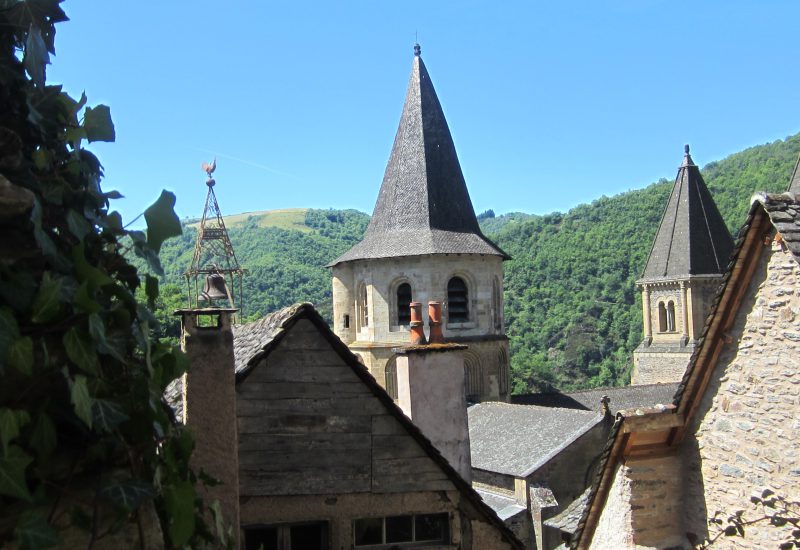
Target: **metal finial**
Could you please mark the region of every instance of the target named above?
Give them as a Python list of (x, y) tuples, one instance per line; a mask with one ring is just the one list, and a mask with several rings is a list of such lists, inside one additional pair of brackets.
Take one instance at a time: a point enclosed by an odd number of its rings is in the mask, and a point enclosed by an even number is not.
[(686, 155), (690, 154), (690, 148), (689, 144), (685, 144), (684, 148), (685, 152)]
[(414, 55), (418, 57), (421, 55), (421, 47), (419, 43), (416, 43), (414, 46)]

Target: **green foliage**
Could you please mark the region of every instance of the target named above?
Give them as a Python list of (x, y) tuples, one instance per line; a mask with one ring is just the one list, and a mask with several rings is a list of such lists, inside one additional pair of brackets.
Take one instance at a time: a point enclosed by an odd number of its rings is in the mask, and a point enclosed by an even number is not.
[[(566, 390), (628, 383), (633, 351), (641, 340), (641, 300), (634, 283), (643, 269), (673, 182), (663, 179), (643, 189), (624, 193), (611, 198), (603, 197), (589, 204), (576, 207), (565, 214), (555, 213), (506, 224), (495, 232), (486, 231), (514, 259), (505, 264), (505, 307), (507, 330), (510, 337), (514, 391), (520, 393), (556, 388)], [(743, 223), (752, 193), (758, 191), (782, 192), (787, 188), (790, 173), (800, 149), (800, 134), (785, 140), (751, 148), (709, 165), (702, 170), (706, 182), (729, 228), (733, 230)]]
[[(516, 212), (493, 217), (482, 213), (481, 230), (514, 258), (505, 264), (505, 310), (507, 331), (511, 339), (513, 392), (520, 393), (554, 389), (570, 390), (590, 387), (625, 384), (629, 381), (633, 350), (641, 340), (641, 300), (634, 283), (643, 269), (673, 182), (665, 178), (645, 188), (581, 205), (565, 213), (555, 212), (541, 217)], [(304, 231), (260, 226), (265, 213), (238, 222), (229, 232), (241, 264), (250, 270), (244, 280), (246, 318), (250, 320), (297, 301), (312, 301), (329, 322), (332, 314), (330, 273), (324, 266), (360, 240), (370, 218), (354, 210), (307, 210)], [(763, 190), (774, 192), (786, 190), (791, 169), (800, 149), (800, 134), (766, 145), (754, 147), (704, 167), (703, 175), (730, 229), (735, 230), (743, 221), (753, 192)], [(176, 289), (183, 284), (182, 273), (190, 263), (196, 232), (189, 227), (182, 236), (164, 242), (161, 255), (167, 270), (164, 282), (172, 289), (169, 309), (187, 303)], [(164, 327), (168, 313), (159, 309), (157, 314)], [(178, 335), (175, 327), (168, 335)]]
[(162, 397), (166, 384), (186, 371), (186, 359), (177, 347), (154, 336), (158, 320), (134, 295), (142, 288), (151, 304), (164, 299), (153, 279), (143, 282), (128, 257), (138, 256), (155, 272), (162, 272), (157, 252), (164, 240), (180, 234), (181, 227), (172, 209), (176, 198), (167, 192), (145, 213), (147, 233), (124, 230), (119, 213), (109, 211), (109, 201), (121, 195), (101, 189), (102, 164), (81, 142), (114, 141), (115, 131), (108, 106), (87, 107), (85, 94), (77, 102), (59, 87), (45, 85), (45, 66), (54, 50), (55, 23), (67, 20), (57, 0), (0, 0), (0, 233), (0, 378), (0, 544), (32, 549), (58, 546), (63, 530), (83, 531), (89, 547), (115, 529), (136, 527), (142, 505), (154, 506), (162, 520), (166, 546), (224, 546), (224, 531), (204, 522), (203, 514), (213, 512), (193, 493), (197, 476), (189, 467), (192, 438), (176, 424)]

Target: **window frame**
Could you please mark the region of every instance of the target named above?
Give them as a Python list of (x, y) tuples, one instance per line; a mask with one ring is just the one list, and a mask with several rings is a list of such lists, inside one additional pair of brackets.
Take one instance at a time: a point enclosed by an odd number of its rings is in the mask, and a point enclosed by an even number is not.
[[(379, 549), (380, 548), (397, 548), (399, 544), (404, 547), (411, 546), (450, 545), (452, 540), (450, 512), (434, 512), (432, 513), (426, 513), (404, 514), (359, 518), (353, 519), (351, 523), (353, 548)], [(378, 519), (382, 520), (381, 543), (359, 544), (356, 543), (356, 521), (377, 520)], [(425, 516), (437, 516), (443, 518), (442, 528), (443, 534), (441, 538), (437, 539), (432, 539), (416, 540), (417, 518)], [(392, 518), (411, 518), (412, 533), (411, 537), (412, 541), (405, 541), (387, 542), (387, 531), (386, 526), (387, 520)]]

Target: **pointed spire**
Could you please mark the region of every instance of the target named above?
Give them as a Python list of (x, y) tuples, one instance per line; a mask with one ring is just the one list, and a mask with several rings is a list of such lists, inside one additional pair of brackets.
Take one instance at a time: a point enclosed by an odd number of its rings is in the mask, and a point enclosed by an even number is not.
[(415, 43), (414, 48), (414, 54), (416, 57), (420, 57), (421, 55), (421, 47), (419, 43)]
[(724, 273), (733, 245), (733, 240), (706, 186), (698, 167), (693, 161), (686, 144), (684, 158), (679, 170), (642, 276), (642, 280), (681, 278), (696, 275), (712, 275)]
[(448, 254), (484, 254), (501, 256), (507, 260), (507, 255), (481, 233), (469, 195), (447, 122), (417, 44), (414, 49), (414, 59), (401, 119), (370, 224), (362, 241), (331, 264), (360, 259), (418, 255), (439, 253)]

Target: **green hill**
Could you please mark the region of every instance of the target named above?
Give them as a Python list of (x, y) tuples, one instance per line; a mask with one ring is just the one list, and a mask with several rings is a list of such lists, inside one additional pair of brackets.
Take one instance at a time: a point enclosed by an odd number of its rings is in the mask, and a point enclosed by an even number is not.
[[(568, 212), (536, 216), (519, 213), (496, 216), (490, 210), (480, 215), (483, 231), (514, 258), (505, 264), (505, 307), (507, 330), (511, 340), (513, 381), (515, 393), (555, 387), (569, 389), (626, 383), (630, 377), (631, 353), (641, 339), (641, 305), (634, 284), (643, 267), (673, 181), (664, 179), (647, 187), (575, 207)], [(245, 318), (255, 318), (280, 307), (302, 300), (313, 302), (328, 320), (331, 316), (331, 274), (323, 266), (360, 240), (370, 217), (355, 210), (294, 209), (235, 215), (225, 219), (239, 260), (249, 271), (245, 279)], [(784, 191), (800, 148), (800, 135), (748, 149), (703, 167), (703, 175), (731, 231), (742, 223), (753, 191)], [(166, 271), (165, 310), (180, 304), (185, 292), (181, 274), (190, 264), (196, 232), (196, 221), (187, 222), (183, 236), (164, 243), (161, 257)], [(166, 330), (174, 334), (177, 329), (173, 323)]]

